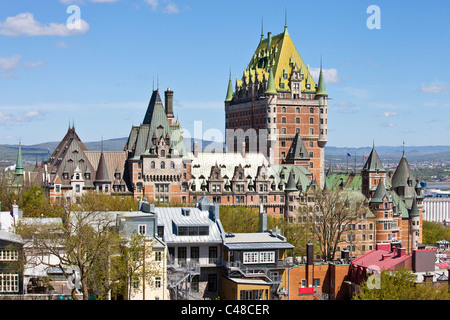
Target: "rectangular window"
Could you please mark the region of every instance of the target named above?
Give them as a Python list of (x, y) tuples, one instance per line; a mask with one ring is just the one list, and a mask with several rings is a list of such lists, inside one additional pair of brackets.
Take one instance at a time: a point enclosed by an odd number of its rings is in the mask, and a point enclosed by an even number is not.
[(157, 288), (157, 289), (161, 288), (161, 277), (155, 277), (154, 284), (155, 282), (155, 288)]
[(162, 261), (162, 252), (158, 251), (155, 251), (155, 261), (159, 262)]
[(2, 273), (0, 273), (0, 292), (6, 293), (7, 292), (19, 292), (19, 278), (18, 274)]
[(198, 262), (199, 262), (199, 247), (191, 247), (191, 260)]
[(138, 228), (138, 233), (144, 235), (146, 234), (146, 225), (139, 225)]
[(243, 263), (249, 264), (256, 263), (274, 263), (275, 261), (275, 252), (273, 251), (269, 251), (267, 252), (244, 252)]
[(316, 287), (320, 287), (320, 278), (317, 278), (313, 279), (313, 286)]
[(15, 250), (0, 250), (0, 261), (17, 261), (18, 259), (18, 252)]
[(209, 262), (210, 264), (214, 264), (217, 263), (217, 259), (218, 257), (217, 252), (218, 254), (217, 249), (217, 247), (209, 247)]

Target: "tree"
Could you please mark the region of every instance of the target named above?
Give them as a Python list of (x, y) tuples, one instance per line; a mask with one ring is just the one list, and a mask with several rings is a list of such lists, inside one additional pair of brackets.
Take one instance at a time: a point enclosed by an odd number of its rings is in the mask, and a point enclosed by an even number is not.
[(450, 241), (450, 229), (446, 229), (441, 223), (437, 222), (425, 221), (424, 219), (423, 224), (423, 243), (431, 244), (435, 245), (437, 241), (444, 240)]
[(248, 233), (257, 232), (259, 227), (259, 216), (258, 209), (256, 208), (241, 206), (222, 206), (220, 209), (220, 219), (223, 227), (226, 232), (237, 233)]
[(307, 227), (313, 234), (318, 245), (323, 258), (328, 261), (334, 260), (335, 254), (338, 246), (342, 241), (343, 235), (351, 230), (351, 225), (354, 221), (363, 217), (367, 211), (367, 202), (366, 198), (358, 193), (354, 193), (338, 190), (321, 190), (317, 189), (307, 198), (311, 198), (311, 202), (300, 207), (298, 211), (299, 217), (298, 221)]
[(413, 281), (416, 279), (412, 276), (410, 271), (404, 269), (400, 269), (392, 272), (383, 270), (380, 274), (372, 276), (379, 276), (379, 289), (370, 284), (370, 280), (362, 283), (357, 294), (351, 299), (356, 300), (447, 300), (450, 298), (447, 284), (440, 288), (436, 288), (425, 284), (417, 284)]
[(120, 238), (115, 228), (115, 216), (95, 211), (66, 211), (59, 219), (51, 220), (46, 223), (21, 223), (18, 229), (20, 234), (33, 249), (33, 255), (28, 263), (37, 265), (41, 264), (50, 267), (60, 268), (66, 278), (70, 276), (66, 271), (69, 267), (78, 271), (80, 288), (84, 300), (88, 300), (89, 292), (93, 289), (90, 283), (98, 267), (107, 271), (107, 262), (110, 256), (118, 252)]

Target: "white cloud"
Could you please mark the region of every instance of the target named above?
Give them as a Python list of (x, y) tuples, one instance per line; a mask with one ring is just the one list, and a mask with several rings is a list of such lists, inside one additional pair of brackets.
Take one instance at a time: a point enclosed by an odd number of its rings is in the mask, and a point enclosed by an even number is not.
[(420, 90), (423, 93), (444, 93), (449, 91), (450, 87), (450, 85), (446, 83), (440, 82), (434, 82), (430, 84), (422, 84)]
[(395, 127), (395, 124), (394, 123), (384, 122), (380, 125), (383, 127)]
[(12, 55), (14, 56), (6, 57), (0, 57), (0, 77), (3, 78), (14, 78), (16, 70), (19, 64), (21, 59), (21, 55)]
[(32, 68), (44, 66), (47, 65), (44, 62), (40, 61), (27, 61), (26, 63), (25, 61), (25, 66), (28, 67)]
[(0, 125), (8, 127), (17, 122), (27, 122), (44, 119), (44, 113), (40, 111), (28, 111), (23, 114), (16, 115), (10, 114), (12, 113), (7, 113), (0, 111)]
[(159, 3), (158, 4), (158, 0), (144, 0), (144, 2), (148, 4), (154, 12), (157, 8)]
[(66, 42), (60, 41), (56, 43), (56, 47), (61, 48), (66, 48), (70, 47), (65, 43)]
[(179, 10), (176, 4), (171, 2), (172, 3), (170, 3), (164, 8), (163, 12), (169, 14), (174, 14), (179, 12)]
[[(325, 83), (336, 83), (340, 82), (337, 69), (333, 68), (329, 69), (322, 69), (324, 77)], [(311, 75), (312, 75), (316, 82), (317, 84), (319, 76), (320, 72), (320, 68), (310, 68)]]
[(35, 20), (33, 14), (27, 12), (25, 13), (20, 13), (12, 17), (7, 17), (5, 21), (0, 22), (0, 35), (13, 36), (67, 36), (86, 33), (89, 29), (89, 24), (85, 21), (81, 19), (79, 20), (80, 24), (79, 28), (69, 28), (66, 24), (50, 23), (45, 25)]
[(383, 117), (387, 117), (385, 118), (390, 117), (396, 116), (399, 114), (396, 112), (384, 112), (380, 115)]

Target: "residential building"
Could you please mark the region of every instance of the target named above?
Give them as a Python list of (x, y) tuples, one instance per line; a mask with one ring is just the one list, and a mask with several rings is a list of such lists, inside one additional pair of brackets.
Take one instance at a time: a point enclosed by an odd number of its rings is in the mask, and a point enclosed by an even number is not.
[(23, 239), (17, 234), (0, 230), (0, 299), (7, 298), (8, 295), (20, 295), (24, 293), (23, 266)]
[(293, 266), (293, 245), (287, 242), (286, 237), (282, 236), (279, 229), (267, 230), (267, 214), (264, 210), (261, 203), (259, 213), (259, 232), (253, 233), (225, 233), (223, 248), (224, 272), (222, 276), (222, 283), (221, 298), (225, 300), (284, 300), (288, 298), (288, 270)]
[(139, 204), (139, 211), (121, 212), (117, 212), (117, 227), (123, 236), (130, 239), (132, 235), (144, 235), (144, 248), (143, 253), (145, 255), (143, 269), (148, 274), (144, 277), (150, 277), (150, 280), (141, 278), (139, 279), (131, 279), (131, 289), (128, 293), (130, 300), (168, 300), (170, 297), (168, 288), (167, 271), (167, 246), (158, 235), (157, 216), (153, 206), (146, 202), (142, 201)]
[(167, 260), (167, 273), (170, 296), (172, 300), (187, 299), (197, 300), (218, 298), (220, 291), (220, 278), (222, 271), (222, 250), (224, 231), (220, 219), (219, 206), (206, 197), (201, 197), (193, 207), (155, 207), (155, 212), (157, 216), (158, 234), (167, 246), (168, 253)]

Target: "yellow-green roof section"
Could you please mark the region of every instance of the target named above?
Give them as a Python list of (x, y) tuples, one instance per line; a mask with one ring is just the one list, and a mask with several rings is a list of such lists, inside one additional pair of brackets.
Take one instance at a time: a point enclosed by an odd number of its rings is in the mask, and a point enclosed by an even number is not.
[[(246, 70), (250, 70), (254, 73), (257, 72), (259, 76), (259, 80), (262, 81), (264, 75), (268, 79), (270, 69), (272, 68), (274, 76), (276, 91), (291, 91), (290, 84), (290, 77), (294, 68), (297, 68), (303, 76), (301, 91), (315, 93), (316, 89), (316, 85), (307, 67), (303, 61), (290, 36), (285, 25), (284, 32), (274, 36), (269, 32), (267, 38), (261, 40)], [(306, 84), (310, 84), (310, 89), (307, 89)]]

